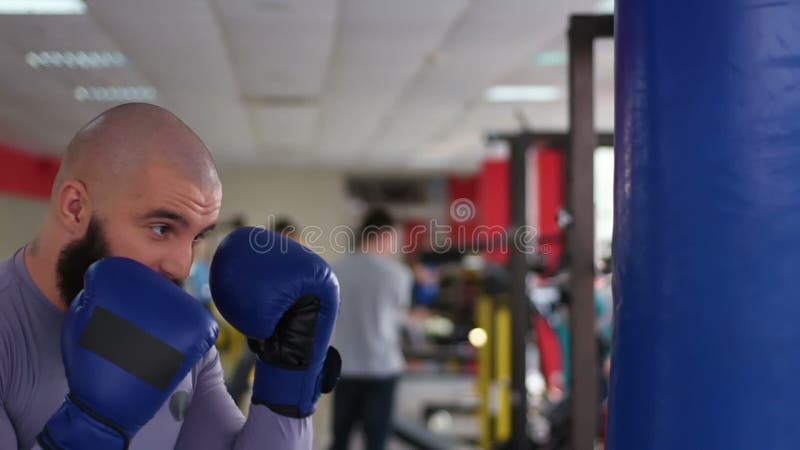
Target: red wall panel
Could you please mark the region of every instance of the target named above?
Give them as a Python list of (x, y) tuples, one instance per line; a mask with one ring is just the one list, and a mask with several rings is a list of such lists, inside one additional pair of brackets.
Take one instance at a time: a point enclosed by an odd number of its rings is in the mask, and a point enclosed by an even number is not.
[(43, 200), (49, 199), (51, 189), (61, 161), (56, 158), (34, 155), (12, 147), (0, 144), (0, 192)]

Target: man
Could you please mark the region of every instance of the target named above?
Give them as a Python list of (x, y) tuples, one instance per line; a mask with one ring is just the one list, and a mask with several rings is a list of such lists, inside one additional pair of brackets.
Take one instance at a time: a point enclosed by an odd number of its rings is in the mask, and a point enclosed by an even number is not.
[(393, 218), (384, 209), (376, 208), (367, 213), (360, 228), (359, 238), (360, 250), (351, 255), (345, 256), (333, 265), (340, 283), (342, 302), (334, 335), (336, 345), (344, 355), (341, 378), (334, 395), (333, 438), (332, 450), (347, 450), (352, 429), (357, 422), (363, 425), (367, 450), (383, 450), (390, 432), (394, 396), (397, 380), (405, 367), (400, 346), (400, 329), (403, 318), (411, 302), (413, 277), (409, 268), (393, 258), (398, 244)]
[[(195, 243), (213, 228), (219, 214), (222, 190), (213, 159), (201, 139), (173, 114), (154, 105), (127, 104), (107, 110), (79, 131), (69, 144), (53, 187), (50, 205), (43, 225), (32, 241), (0, 265), (0, 449), (38, 449), (37, 438), (69, 392), (61, 352), (61, 327), (71, 302), (84, 287), (84, 274), (92, 263), (107, 256), (122, 256), (136, 261), (178, 285), (189, 275)], [(252, 406), (246, 421), (226, 391), (218, 355), (213, 345), (179, 384), (172, 395), (130, 441), (130, 449), (248, 449), (252, 448), (311, 449), (311, 418), (280, 415), (261, 403)], [(115, 411), (135, 407), (139, 399), (112, 405)], [(105, 388), (113, 387), (114, 379), (93, 380)]]

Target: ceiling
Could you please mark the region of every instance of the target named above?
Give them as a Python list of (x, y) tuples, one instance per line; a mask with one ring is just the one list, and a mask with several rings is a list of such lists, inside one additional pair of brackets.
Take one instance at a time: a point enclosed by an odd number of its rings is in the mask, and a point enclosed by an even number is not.
[[(566, 65), (538, 66), (534, 57), (541, 52), (563, 50), (569, 12), (598, 12), (598, 0), (153, 0), (86, 0), (87, 14), (67, 16), (0, 16), (0, 142), (37, 152), (58, 154), (81, 125), (115, 103), (79, 102), (72, 95), (76, 86), (154, 86), (159, 93), (155, 102), (174, 111), (204, 138), (220, 164), (331, 167), (357, 171), (466, 171), (475, 168), (485, 153), (483, 139), (486, 132), (519, 129), (522, 123), (541, 130), (565, 130), (567, 114), (567, 98), (537, 103), (490, 103), (484, 100), (484, 90), (496, 84), (545, 84), (566, 88)], [(92, 70), (57, 68), (35, 70), (24, 61), (28, 51), (122, 51), (130, 62), (123, 67)], [(597, 42), (597, 127), (609, 131), (613, 121), (613, 44)]]

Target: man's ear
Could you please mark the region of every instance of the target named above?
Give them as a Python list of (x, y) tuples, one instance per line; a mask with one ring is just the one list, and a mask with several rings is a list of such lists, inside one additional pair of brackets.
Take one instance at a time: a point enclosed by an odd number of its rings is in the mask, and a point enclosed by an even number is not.
[(87, 189), (83, 182), (74, 179), (65, 181), (59, 189), (57, 199), (56, 212), (58, 220), (68, 233), (77, 237), (84, 236), (91, 218), (91, 205)]

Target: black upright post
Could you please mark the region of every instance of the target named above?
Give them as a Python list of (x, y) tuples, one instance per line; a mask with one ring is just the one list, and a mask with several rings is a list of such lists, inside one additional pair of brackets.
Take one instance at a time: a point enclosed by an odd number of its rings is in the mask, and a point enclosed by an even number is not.
[(509, 240), (510, 262), (510, 309), (512, 317), (512, 375), (511, 379), (512, 429), (511, 448), (519, 450), (528, 449), (527, 426), (527, 391), (525, 383), (526, 373), (526, 350), (530, 317), (529, 303), (526, 291), (527, 254), (530, 249), (525, 247), (527, 240), (522, 234), (526, 231), (527, 219), (526, 196), (527, 190), (527, 153), (533, 141), (524, 135), (511, 138), (509, 141), (511, 149), (510, 168), (510, 211), (511, 235)]
[(569, 123), (570, 137), (566, 153), (565, 176), (565, 208), (573, 218), (565, 233), (569, 272), (570, 310), (570, 329), (572, 337), (571, 370), (572, 449), (577, 450), (589, 450), (593, 448), (597, 425), (598, 399), (598, 374), (594, 302), (594, 228), (595, 224), (593, 199), (594, 187), (594, 170), (593, 157), (598, 141), (594, 126), (594, 54), (593, 49), (595, 37), (613, 36), (613, 16), (572, 16), (568, 32), (569, 48)]

